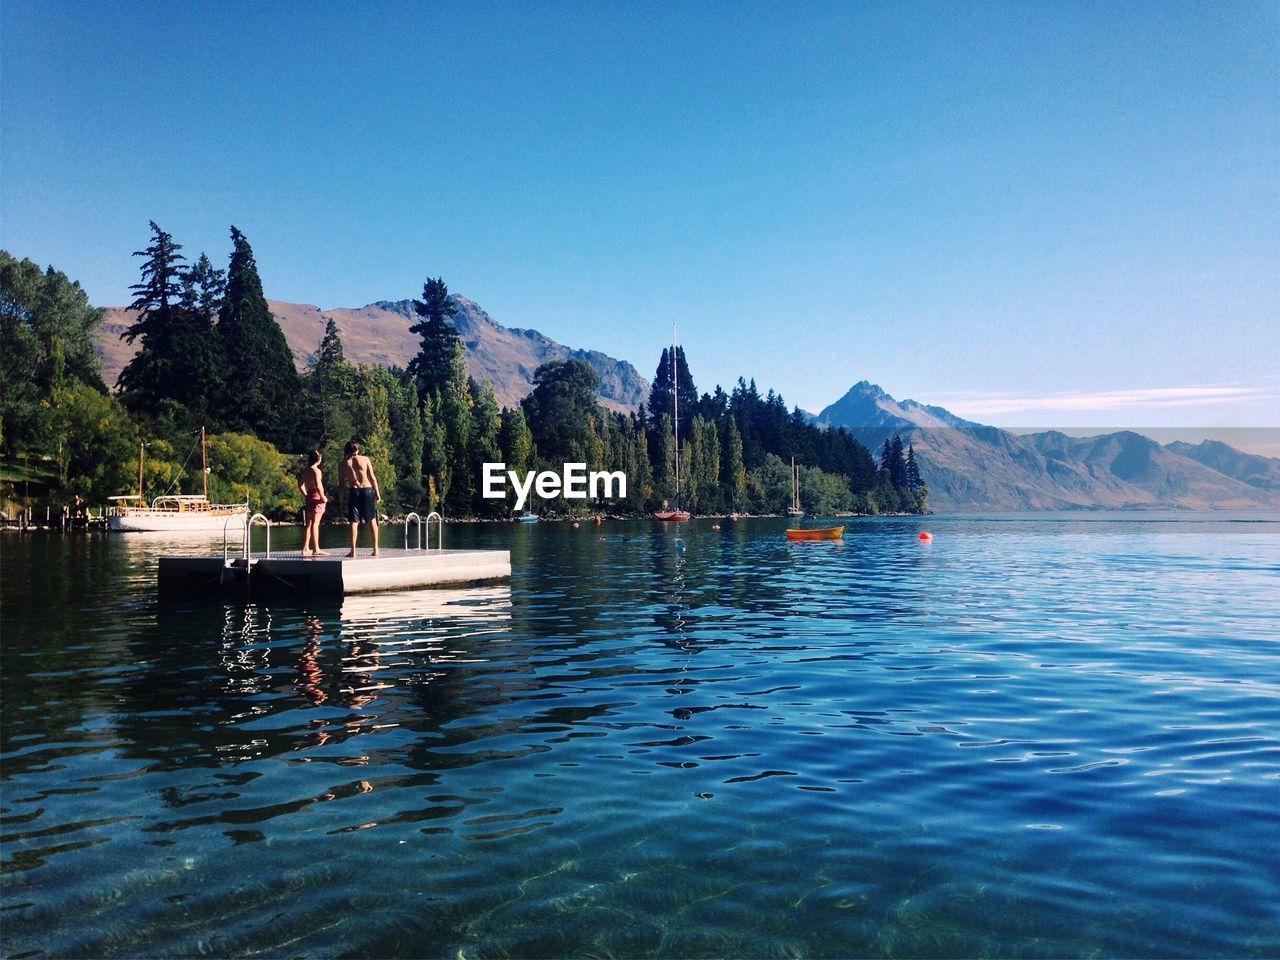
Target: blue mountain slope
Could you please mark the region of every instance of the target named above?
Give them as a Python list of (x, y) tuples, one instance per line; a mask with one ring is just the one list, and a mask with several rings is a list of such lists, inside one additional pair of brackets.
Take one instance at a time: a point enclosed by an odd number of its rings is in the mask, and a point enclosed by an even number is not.
[(895, 433), (914, 448), (935, 510), (1051, 510), (1081, 508), (1198, 509), (1280, 509), (1280, 487), (1266, 487), (1271, 463), (1280, 477), (1280, 461), (1238, 462), (1250, 456), (1228, 448), (1237, 458), (1215, 450), (1204, 454), (1263, 481), (1251, 485), (1171, 446), (1167, 448), (1142, 435), (1128, 431), (1081, 439), (1054, 432), (1018, 436), (999, 428), (968, 421), (940, 407), (896, 399), (865, 379), (820, 413), (815, 421), (822, 425), (847, 427), (874, 452)]

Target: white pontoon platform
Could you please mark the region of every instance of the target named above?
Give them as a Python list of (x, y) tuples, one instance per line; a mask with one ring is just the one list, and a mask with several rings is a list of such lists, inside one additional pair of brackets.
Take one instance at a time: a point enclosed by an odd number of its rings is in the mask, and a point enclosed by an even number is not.
[[(297, 551), (270, 551), (270, 523), (259, 513), (243, 526), (245, 546), (233, 555), (228, 549), (226, 533), (221, 554), (160, 557), (158, 564), (158, 583), (161, 594), (197, 593), (231, 587), (248, 587), (254, 591), (340, 595), (508, 580), (512, 574), (509, 550), (445, 550), (442, 546), (444, 524), (437, 513), (426, 518), (441, 523), (437, 548), (422, 547), (422, 522), (415, 513), (405, 519), (405, 548), (382, 547), (375, 558), (368, 546), (358, 549), (356, 559), (348, 558), (349, 548), (326, 551), (328, 556), (312, 557)], [(267, 526), (266, 549), (259, 552), (248, 550), (249, 530), (256, 520)], [(418, 547), (408, 546), (410, 524), (418, 521)], [(384, 541), (392, 533), (393, 528), (383, 528)]]

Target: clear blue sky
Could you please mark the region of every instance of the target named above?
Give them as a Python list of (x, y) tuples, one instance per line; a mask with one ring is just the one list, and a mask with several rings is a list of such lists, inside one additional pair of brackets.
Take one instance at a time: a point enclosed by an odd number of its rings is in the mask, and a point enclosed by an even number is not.
[(412, 296), (435, 274), (503, 322), (631, 360), (649, 378), (675, 320), (700, 389), (747, 375), (816, 411), (860, 379), (994, 423), (1280, 426), (1280, 8), (1273, 2), (1157, 3), (375, 3), (59, 3), (5, 0), (0, 12), (0, 235), (4, 248), (68, 272), (100, 305), (125, 303), (153, 218), (187, 248), (224, 264), (233, 222), (253, 243), (269, 297), (335, 307)]

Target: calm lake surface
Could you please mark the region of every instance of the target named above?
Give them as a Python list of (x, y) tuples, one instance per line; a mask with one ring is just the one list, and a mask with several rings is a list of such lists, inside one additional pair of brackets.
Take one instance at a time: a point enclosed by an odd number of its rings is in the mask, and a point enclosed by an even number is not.
[[(515, 574), (509, 587), (409, 592), (310, 602), (156, 599), (155, 556), (192, 549), (140, 535), (2, 537), (2, 944), (6, 957), (333, 956), (394, 957), (1277, 957), (1280, 945), (1280, 523), (1278, 518), (1074, 516), (849, 520), (844, 543), (785, 543), (782, 520), (672, 526), (644, 523), (449, 526), (445, 546), (511, 547)], [(298, 530), (275, 530), (272, 546), (297, 545)]]

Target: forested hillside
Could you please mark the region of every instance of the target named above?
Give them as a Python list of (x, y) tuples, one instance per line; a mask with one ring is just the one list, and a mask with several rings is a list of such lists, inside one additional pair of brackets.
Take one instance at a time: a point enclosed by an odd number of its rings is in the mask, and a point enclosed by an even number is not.
[[(43, 497), (54, 503), (79, 495), (94, 504), (137, 488), (139, 449), (144, 448), (143, 494), (201, 489), (192, 443), (202, 426), (210, 435), (210, 498), (252, 501), (255, 507), (283, 517), (301, 505), (291, 476), (307, 450), (320, 449), (331, 486), (345, 441), (356, 438), (377, 465), (387, 513), (441, 508), (448, 516), (494, 518), (509, 516), (514, 500), (484, 499), (479, 487), (484, 462), (504, 462), (509, 470), (560, 470), (565, 462), (584, 462), (590, 470), (624, 471), (628, 479), (626, 498), (608, 503), (558, 499), (532, 505), (538, 510), (646, 514), (668, 499), (696, 513), (784, 511), (791, 503), (791, 458), (799, 465), (801, 506), (814, 513), (925, 511), (928, 497), (911, 450), (887, 441), (877, 459), (846, 430), (818, 428), (771, 390), (761, 396), (753, 380), (699, 395), (682, 348), (663, 349), (647, 401), (629, 413), (605, 407), (629, 402), (635, 378), (604, 363), (605, 375), (622, 377), (601, 395), (599, 355), (571, 353), (541, 365), (531, 375), (532, 391), (518, 402), (501, 404), (490, 381), (469, 375), (458, 327), (459, 304), (441, 278), (428, 278), (412, 307), (417, 350), (404, 368), (348, 361), (337, 324), (329, 317), (306, 370), (299, 373), (284, 333), (271, 311), (249, 239), (233, 225), (228, 266), (221, 270), (203, 253), (190, 262), (172, 236), (152, 222), (150, 243), (138, 252), (140, 275), (122, 339), (135, 349), (109, 390), (92, 345), (104, 316), (64, 274), (0, 252), (0, 321), (7, 344), (0, 396), (0, 444), (7, 463), (44, 464)], [(679, 391), (679, 457), (674, 416)]]

